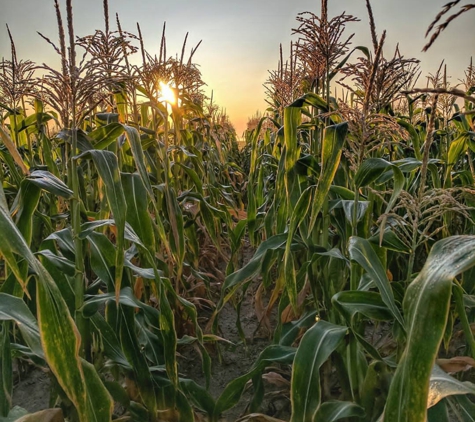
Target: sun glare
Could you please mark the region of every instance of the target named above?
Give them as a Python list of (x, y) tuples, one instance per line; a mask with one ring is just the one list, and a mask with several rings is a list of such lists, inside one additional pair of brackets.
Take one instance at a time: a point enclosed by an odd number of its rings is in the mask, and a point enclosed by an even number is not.
[(160, 82), (160, 87), (161, 97), (160, 99), (165, 101), (171, 104), (175, 104), (176, 103), (176, 99), (174, 90), (167, 84), (161, 81)]

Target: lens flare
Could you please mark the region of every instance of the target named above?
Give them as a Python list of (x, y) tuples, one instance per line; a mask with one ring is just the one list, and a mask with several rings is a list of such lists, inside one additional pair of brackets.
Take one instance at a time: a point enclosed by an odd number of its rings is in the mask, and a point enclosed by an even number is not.
[(161, 81), (159, 82), (161, 95), (160, 100), (166, 101), (167, 102), (171, 104), (176, 104), (176, 98), (174, 90), (167, 84)]

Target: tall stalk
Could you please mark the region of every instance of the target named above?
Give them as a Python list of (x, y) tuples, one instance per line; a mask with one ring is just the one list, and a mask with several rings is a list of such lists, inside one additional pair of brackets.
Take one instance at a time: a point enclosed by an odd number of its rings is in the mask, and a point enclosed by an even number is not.
[[(66, 4), (69, 41), (69, 69), (65, 70), (66, 56), (63, 57), (63, 71), (68, 71), (71, 100), (70, 108), (71, 116), (70, 126), (71, 130), (71, 147), (69, 159), (69, 166), (68, 177), (74, 194), (70, 201), (71, 215), (71, 221), (73, 234), (75, 253), (75, 282), (74, 286), (75, 296), (75, 307), (76, 311), (75, 318), (77, 326), (83, 340), (80, 351), (81, 354), (86, 354), (85, 341), (87, 334), (86, 324), (80, 311), (84, 303), (85, 281), (85, 271), (82, 240), (78, 237), (81, 231), (80, 202), (80, 193), (78, 173), (78, 163), (75, 157), (79, 152), (78, 147), (76, 105), (76, 101), (78, 72), (76, 66), (76, 55), (73, 19), (72, 0), (67, 0)], [(58, 22), (60, 33), (64, 33), (58, 7)], [(60, 38), (65, 39), (63, 34)]]
[[(419, 189), (417, 196), (417, 203), (421, 205), (426, 188), (427, 174), (430, 155), (430, 150), (433, 140), (433, 134), (435, 126), (435, 121), (437, 110), (438, 95), (436, 94), (433, 99), (431, 107), (431, 113), (427, 129), (421, 168)], [(406, 281), (410, 282), (414, 266), (416, 251), (418, 244), (418, 237), (419, 223), (421, 215), (417, 209), (413, 223), (413, 230), (411, 250), (408, 263)]]

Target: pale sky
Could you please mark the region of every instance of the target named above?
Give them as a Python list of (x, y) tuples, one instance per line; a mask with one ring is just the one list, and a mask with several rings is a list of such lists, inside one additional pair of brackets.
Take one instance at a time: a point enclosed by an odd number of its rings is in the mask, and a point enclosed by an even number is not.
[[(152, 54), (158, 54), (163, 21), (167, 21), (167, 55), (179, 54), (185, 34), (189, 31), (188, 46), (193, 46), (203, 40), (194, 58), (200, 67), (208, 95), (213, 89), (216, 102), (226, 110), (239, 135), (244, 131), (248, 118), (258, 110), (266, 110), (263, 84), (268, 76), (268, 70), (276, 69), (279, 56), (279, 43), (284, 45), (284, 57), (288, 55), (292, 29), (297, 26), (296, 15), (305, 10), (320, 14), (320, 0), (109, 0), (111, 28), (115, 29), (115, 12), (119, 13), (123, 29), (136, 34), (136, 22), (140, 23), (147, 50)], [(399, 43), (401, 52), (406, 58), (413, 57), (420, 59), (424, 76), (435, 72), (443, 58), (447, 64), (452, 86), (456, 84), (468, 65), (475, 46), (475, 12), (469, 11), (451, 24), (442, 34), (428, 53), (421, 53), (426, 28), (448, 0), (373, 0), (372, 4), (378, 35), (387, 30), (385, 53), (388, 58), (393, 53), (395, 45)], [(37, 35), (36, 30), (53, 40), (57, 40), (57, 33), (53, 0), (0, 0), (0, 54), (8, 58), (10, 53), (5, 24), (8, 24), (15, 40), (19, 58), (52, 64), (57, 60), (48, 44)], [(346, 34), (356, 33), (353, 44), (371, 47), (365, 0), (329, 0), (330, 17), (343, 12), (359, 17), (361, 21), (348, 27)], [(95, 29), (103, 29), (102, 0), (73, 0), (76, 36), (92, 34)], [(59, 0), (63, 6), (66, 0)]]

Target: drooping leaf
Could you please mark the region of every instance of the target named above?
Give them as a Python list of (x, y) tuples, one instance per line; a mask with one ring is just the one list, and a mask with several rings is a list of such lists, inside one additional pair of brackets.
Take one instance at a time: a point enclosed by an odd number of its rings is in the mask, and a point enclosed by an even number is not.
[(384, 422), (415, 422), (425, 419), (430, 386), (430, 379), (433, 367), (445, 330), (449, 310), (452, 282), (455, 276), (475, 265), (475, 236), (454, 236), (442, 240), (435, 243), (422, 270), (416, 278), (407, 289), (403, 305), (406, 317), (407, 343), (391, 385), (385, 412)]
[(94, 149), (101, 150), (105, 149), (119, 137), (124, 131), (124, 127), (120, 124), (116, 122), (112, 122), (104, 126), (100, 126), (95, 129), (88, 134), (93, 142)]
[[(130, 287), (126, 287), (121, 290), (119, 298), (119, 304), (133, 308), (140, 308), (148, 315), (151, 321), (158, 321), (159, 315), (159, 311), (155, 308), (152, 307), (137, 299), (133, 293), (132, 289)], [(98, 311), (99, 305), (104, 304), (114, 298), (116, 294), (110, 293), (98, 295), (90, 297), (86, 297), (83, 307), (81, 309), (85, 317), (90, 317)]]
[(15, 322), (29, 348), (39, 357), (44, 358), (43, 349), (42, 351), (38, 325), (36, 319), (31, 312), (25, 303), (21, 298), (16, 297), (2, 293), (0, 293), (0, 320), (5, 321), (11, 320)]
[(60, 196), (66, 199), (70, 199), (73, 195), (73, 191), (69, 189), (67, 185), (60, 179), (53, 174), (48, 171), (42, 170), (33, 170), (27, 178), (29, 182), (54, 195)]
[(470, 394), (475, 395), (475, 384), (468, 382), (462, 382), (444, 372), (438, 365), (434, 365), (430, 378), (429, 391), (427, 406), (428, 408), (433, 406), (446, 397), (454, 395)]
[(404, 322), (398, 307), (396, 305), (393, 293), (385, 270), (379, 258), (369, 242), (365, 239), (354, 236), (350, 237), (349, 252), (351, 259), (355, 261), (362, 266), (365, 271), (369, 274), (380, 291), (382, 300), (402, 327), (404, 327)]
[(342, 291), (333, 296), (332, 302), (350, 323), (352, 318), (356, 313), (360, 313), (368, 318), (374, 320), (385, 321), (392, 319), (393, 316), (384, 302), (383, 302), (379, 293), (370, 291)]

